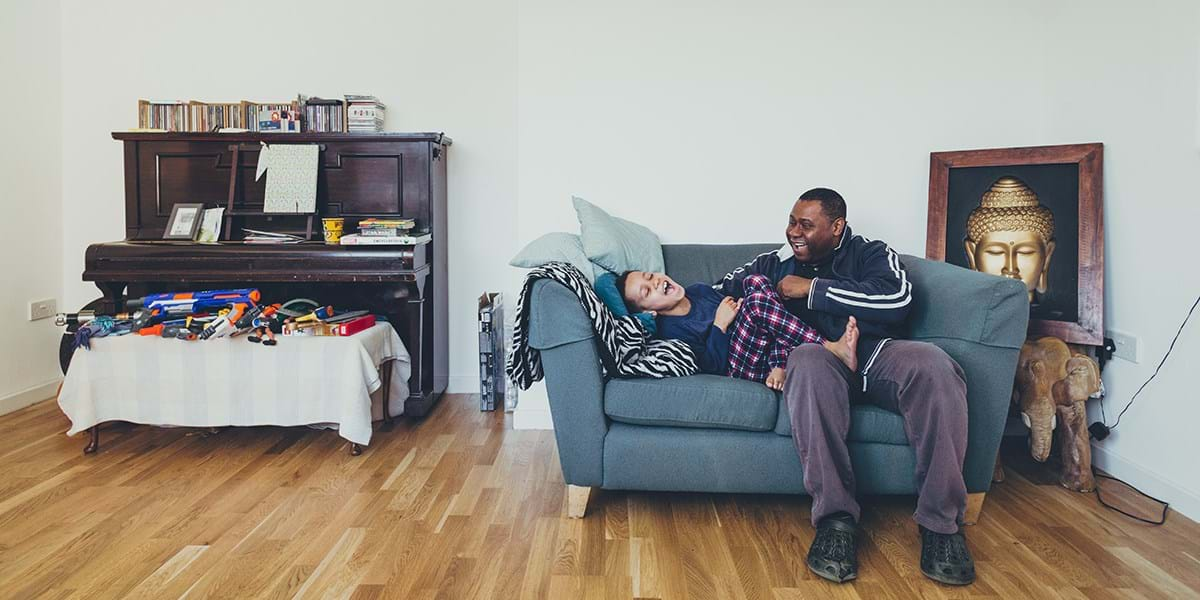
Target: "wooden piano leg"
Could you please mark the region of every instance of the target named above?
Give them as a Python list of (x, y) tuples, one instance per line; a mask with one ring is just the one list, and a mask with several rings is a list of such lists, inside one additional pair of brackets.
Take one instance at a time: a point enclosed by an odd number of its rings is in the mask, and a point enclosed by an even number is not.
[(351, 443), (350, 448), (350, 454), (353, 456), (357, 456), (361, 455), (363, 450), (362, 446), (356, 443)]
[(383, 392), (382, 396), (383, 416), (384, 425), (383, 430), (390, 431), (393, 426), (393, 419), (390, 413), (390, 394), (392, 374), (395, 359), (384, 360), (381, 367), (382, 371)]
[(93, 454), (97, 452), (99, 448), (99, 425), (98, 424), (89, 428), (90, 440), (83, 450), (83, 454)]

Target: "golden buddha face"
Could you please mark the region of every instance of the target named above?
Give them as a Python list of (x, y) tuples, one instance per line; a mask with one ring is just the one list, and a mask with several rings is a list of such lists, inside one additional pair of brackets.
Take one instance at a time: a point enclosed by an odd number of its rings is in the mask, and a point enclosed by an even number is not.
[(1055, 246), (1053, 241), (1045, 241), (1036, 233), (1029, 231), (996, 231), (985, 234), (978, 242), (968, 239), (964, 242), (970, 268), (978, 271), (1019, 280), (1025, 283), (1029, 294), (1030, 302), (1034, 301), (1034, 291), (1045, 293), (1048, 287), (1048, 268)]
[(1035, 299), (1035, 292), (1043, 293), (1047, 292), (1049, 266), (1055, 247), (1053, 236), (1054, 221), (1052, 213), (1038, 201), (1036, 194), (1021, 181), (1013, 177), (1003, 177), (993, 184), (990, 190), (984, 194), (981, 205), (973, 210), (967, 221), (967, 238), (963, 241), (970, 269), (1019, 280), (1026, 284), (1031, 304)]

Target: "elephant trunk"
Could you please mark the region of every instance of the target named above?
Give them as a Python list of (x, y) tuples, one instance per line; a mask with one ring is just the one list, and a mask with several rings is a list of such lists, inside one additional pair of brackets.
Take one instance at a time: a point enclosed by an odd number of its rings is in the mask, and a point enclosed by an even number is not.
[[(1023, 420), (1030, 429), (1029, 443), (1031, 456), (1038, 462), (1046, 462), (1051, 451), (1053, 432), (1057, 424), (1053, 404), (1044, 404), (1034, 407), (1032, 411), (1022, 413)], [(1050, 410), (1039, 410), (1044, 406)]]

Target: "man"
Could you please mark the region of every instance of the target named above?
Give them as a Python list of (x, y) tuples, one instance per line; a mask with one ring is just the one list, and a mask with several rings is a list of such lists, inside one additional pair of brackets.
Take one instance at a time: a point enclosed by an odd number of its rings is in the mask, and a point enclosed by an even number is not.
[(967, 494), (962, 472), (967, 440), (966, 386), (961, 368), (945, 352), (931, 344), (901, 339), (911, 302), (912, 286), (896, 253), (884, 243), (853, 235), (846, 223), (846, 205), (842, 197), (832, 189), (816, 188), (803, 193), (793, 206), (786, 231), (787, 247), (763, 255), (729, 274), (715, 287), (735, 299), (743, 296), (742, 281), (752, 274), (762, 274), (775, 283), (789, 310), (830, 340), (853, 331), (853, 316), (858, 328), (858, 368), (854, 371), (820, 345), (801, 345), (788, 357), (783, 392), (790, 414), (793, 439), (803, 467), (805, 487), (812, 497), (812, 521), (817, 530), (806, 565), (819, 576), (839, 583), (857, 576), (856, 534), (861, 510), (855, 498), (855, 480), (846, 440), (850, 425), (850, 396), (901, 414), (916, 457), (917, 509), (914, 515), (921, 537), (921, 567), (926, 576), (944, 583), (962, 585), (974, 581), (974, 565), (959, 527), (965, 511)]

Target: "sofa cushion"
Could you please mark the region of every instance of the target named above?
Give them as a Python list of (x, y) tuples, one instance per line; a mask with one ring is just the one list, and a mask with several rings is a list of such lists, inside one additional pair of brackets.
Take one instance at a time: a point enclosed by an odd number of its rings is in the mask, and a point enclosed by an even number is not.
[(663, 245), (662, 250), (667, 274), (684, 286), (696, 283), (715, 283), (728, 273), (754, 259), (762, 253), (777, 251), (783, 242), (782, 237), (779, 244), (753, 244), (719, 245), (685, 244)]
[(562, 232), (553, 232), (545, 234), (529, 243), (515, 256), (508, 262), (511, 266), (523, 268), (532, 268), (539, 267), (554, 261), (563, 261), (568, 262), (580, 270), (589, 281), (594, 281), (593, 267), (583, 250), (582, 240), (579, 235)]
[(651, 230), (639, 224), (612, 216), (600, 208), (581, 198), (573, 197), (573, 202), (580, 224), (583, 248), (588, 259), (605, 270), (619, 274), (628, 270), (639, 270), (657, 272), (664, 271), (663, 255), (659, 239)]
[[(898, 414), (873, 405), (857, 403), (851, 406), (851, 426), (847, 438), (851, 442), (877, 443), (897, 445), (909, 445), (904, 429), (903, 418)], [(790, 416), (785, 402), (781, 399), (775, 431), (778, 435), (791, 436)]]
[(631, 424), (761, 431), (770, 431), (775, 425), (779, 401), (777, 394), (762, 384), (715, 375), (701, 374), (679, 378), (655, 379), (611, 379), (606, 383), (604, 396), (605, 413), (612, 420)]

